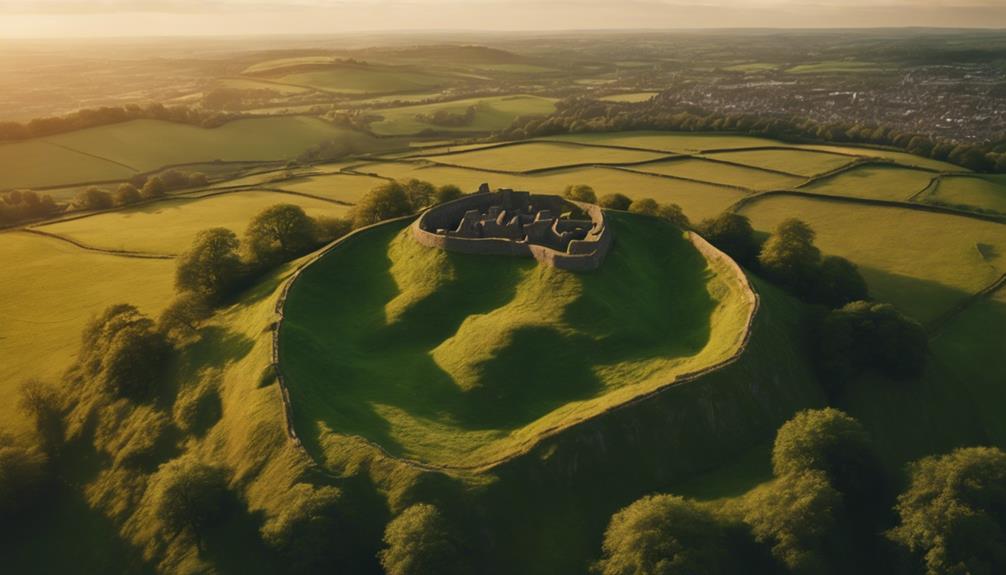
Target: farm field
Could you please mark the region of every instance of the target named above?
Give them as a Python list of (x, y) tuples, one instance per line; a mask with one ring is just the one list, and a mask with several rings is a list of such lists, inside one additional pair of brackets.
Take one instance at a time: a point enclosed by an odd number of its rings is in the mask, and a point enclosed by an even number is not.
[(665, 153), (608, 148), (549, 142), (534, 142), (525, 144), (514, 145), (442, 155), (422, 156), (426, 160), (444, 164), (491, 170), (526, 172), (572, 165), (579, 165), (592, 163), (605, 164), (617, 164), (650, 161), (666, 157)]
[[(318, 431), (306, 440), (322, 453), (342, 435), (361, 435), (392, 453), (442, 465), (479, 466), (533, 443), (542, 431), (574, 422), (673, 381), (676, 375), (726, 359), (738, 349), (752, 307), (746, 280), (740, 280), (723, 260), (708, 260), (678, 231), (665, 223), (640, 216), (611, 215), (618, 241), (597, 273), (573, 275), (529, 260), (457, 254), (428, 249), (412, 242), (404, 223), (388, 224), (355, 236), (304, 270), (287, 299), (279, 349), (300, 428)], [(339, 385), (333, 388), (327, 374), (339, 372)]]
[(448, 76), (433, 74), (408, 68), (344, 64), (340, 64), (302, 71), (297, 71), (276, 77), (276, 81), (296, 86), (304, 86), (328, 92), (347, 94), (375, 94), (416, 91), (428, 91), (432, 88), (445, 85), (457, 80)]
[(652, 132), (642, 131), (636, 132), (589, 133), (579, 134), (562, 134), (545, 138), (549, 140), (580, 142), (589, 144), (623, 146), (649, 149), (673, 153), (697, 153), (708, 150), (784, 145), (777, 141), (758, 137), (734, 135), (675, 132)]
[(343, 174), (332, 174), (303, 177), (277, 183), (276, 187), (284, 190), (309, 194), (333, 200), (352, 204), (357, 202), (364, 194), (385, 182), (383, 179), (366, 176)]
[(894, 304), (905, 313), (923, 322), (932, 321), (971, 294), (976, 293), (996, 280), (1006, 269), (1006, 226), (961, 216), (932, 213), (893, 207), (868, 206), (808, 198), (779, 196), (763, 198), (744, 206), (739, 212), (749, 217), (757, 231), (770, 232), (784, 219), (795, 217), (807, 222), (817, 233), (816, 242), (823, 253), (845, 257), (858, 265), (874, 298)]
[(772, 170), (779, 171), (798, 176), (810, 177), (831, 171), (840, 168), (853, 162), (855, 158), (833, 154), (791, 149), (738, 151), (705, 154), (709, 158)]
[(1006, 213), (1006, 176), (983, 175), (981, 176), (946, 176), (941, 178), (934, 191), (930, 192), (919, 198), (922, 202), (947, 204), (953, 206), (963, 206), (968, 208)]
[(829, 195), (885, 200), (906, 201), (927, 187), (936, 175), (931, 172), (888, 166), (871, 166), (867, 165), (854, 168), (812, 183), (801, 188), (805, 191)]
[(17, 390), (22, 381), (33, 377), (55, 382), (76, 356), (82, 330), (87, 321), (110, 305), (123, 302), (131, 303), (147, 313), (157, 314), (170, 299), (174, 290), (174, 261), (130, 258), (84, 250), (63, 241), (23, 232), (0, 233), (0, 259), (6, 270), (0, 276), (0, 427), (20, 432), (25, 430), (25, 422), (16, 408)]
[(786, 72), (792, 74), (807, 74), (866, 73), (883, 71), (884, 68), (879, 64), (870, 62), (852, 61), (825, 61), (812, 64), (803, 64), (787, 69)]
[(899, 151), (865, 147), (812, 144), (798, 144), (791, 146), (797, 149), (812, 150), (879, 158), (893, 161), (905, 166), (945, 172), (968, 172), (965, 168), (954, 164)]
[(285, 203), (299, 205), (311, 216), (343, 216), (349, 211), (348, 206), (296, 195), (265, 191), (243, 191), (198, 198), (175, 198), (132, 208), (37, 227), (42, 231), (66, 237), (90, 246), (104, 249), (165, 254), (178, 254), (187, 249), (198, 232), (213, 227), (224, 227), (232, 230), (240, 237), (248, 223), (261, 211), (276, 204)]
[(645, 102), (650, 100), (660, 92), (636, 92), (634, 93), (615, 94), (600, 98), (601, 101), (612, 102), (634, 103)]
[(226, 78), (219, 81), (219, 86), (226, 88), (246, 90), (270, 90), (284, 95), (301, 94), (312, 91), (308, 88), (259, 79), (235, 77), (236, 78)]
[(804, 178), (797, 177), (740, 166), (724, 164), (698, 159), (685, 158), (687, 159), (675, 159), (633, 167), (635, 171), (668, 175), (730, 186), (736, 186), (760, 191), (765, 190), (794, 188), (805, 182)]
[(45, 141), (36, 140), (22, 142), (0, 143), (0, 164), (3, 168), (0, 172), (0, 190), (11, 188), (29, 188), (53, 186), (65, 183), (127, 179), (136, 172), (131, 168), (106, 159), (91, 156), (82, 152), (68, 149)]
[[(507, 128), (517, 116), (527, 116), (546, 115), (554, 111), (554, 99), (525, 95), (495, 97), (470, 99), (385, 109), (374, 111), (384, 119), (370, 123), (370, 129), (377, 135), (404, 135), (417, 134), (425, 130), (433, 130), (439, 132), (485, 132)], [(473, 120), (470, 124), (462, 126), (440, 126), (427, 123), (417, 118), (417, 115), (434, 113), (440, 110), (445, 110), (451, 113), (464, 113), (470, 106), (478, 106)]]

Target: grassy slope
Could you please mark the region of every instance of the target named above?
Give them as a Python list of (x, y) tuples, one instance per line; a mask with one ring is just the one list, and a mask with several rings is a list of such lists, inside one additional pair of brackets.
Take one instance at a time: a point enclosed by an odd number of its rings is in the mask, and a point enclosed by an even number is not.
[(352, 203), (358, 202), (362, 196), (372, 189), (386, 182), (383, 179), (365, 176), (334, 174), (336, 175), (326, 175), (312, 176), (285, 181), (274, 184), (278, 188), (291, 191), (306, 193), (343, 202)]
[[(905, 312), (921, 321), (929, 321), (953, 307), (960, 300), (990, 284), (1006, 270), (1006, 226), (963, 217), (888, 207), (856, 205), (832, 201), (790, 197), (770, 197), (744, 206), (742, 213), (750, 217), (755, 228), (769, 233), (784, 219), (794, 217), (806, 221), (817, 232), (817, 244), (824, 253), (847, 257), (859, 266), (875, 298), (893, 303)], [(979, 252), (979, 244), (992, 247)]]
[(615, 214), (616, 245), (598, 273), (579, 275), (538, 265), (532, 260), (452, 254), (419, 246), (397, 225), (380, 228), (351, 241), (305, 271), (288, 300), (282, 339), (283, 366), (291, 388), (300, 429), (317, 434), (316, 445), (335, 445), (338, 434), (362, 435), (381, 444), (388, 451), (437, 463), (473, 465), (499, 457), (536, 440), (538, 432), (589, 416), (673, 380), (675, 375), (717, 362), (735, 351), (748, 310), (738, 294), (741, 288), (714, 263), (712, 277), (705, 259), (673, 227), (655, 220)]
[(924, 171), (884, 166), (862, 166), (841, 173), (835, 176), (817, 181), (803, 189), (810, 192), (851, 197), (904, 201), (927, 187), (935, 174)]
[(806, 179), (744, 167), (721, 164), (697, 159), (682, 159), (644, 165), (631, 168), (635, 170), (675, 176), (728, 185), (739, 186), (755, 190), (786, 189), (795, 187), (803, 183)]
[(807, 151), (795, 150), (755, 150), (709, 154), (711, 158), (729, 161), (752, 166), (776, 170), (807, 177), (824, 173), (851, 163), (855, 159), (838, 155)]
[(188, 248), (197, 233), (210, 227), (223, 227), (231, 229), (240, 236), (250, 220), (263, 210), (276, 204), (287, 203), (301, 206), (309, 216), (343, 216), (350, 210), (347, 206), (294, 195), (263, 191), (243, 191), (197, 199), (174, 199), (123, 210), (42, 226), (40, 230), (68, 237), (90, 246), (107, 249), (169, 254), (177, 254)]
[(40, 187), (79, 181), (95, 181), (119, 179), (127, 179), (136, 172), (127, 167), (103, 159), (91, 157), (81, 153), (56, 146), (40, 140), (13, 143), (0, 143), (0, 189)]
[(942, 171), (959, 172), (967, 170), (957, 165), (899, 151), (863, 147), (817, 144), (795, 145), (794, 147), (799, 149), (827, 151), (887, 159), (906, 166), (911, 166)]
[(349, 65), (339, 64), (335, 66), (303, 71), (298, 71), (278, 77), (278, 81), (293, 85), (307, 86), (326, 91), (350, 94), (364, 94), (417, 91), (444, 85), (452, 81), (451, 77), (425, 73), (414, 70), (360, 65)]
[(665, 154), (609, 148), (589, 147), (545, 142), (533, 143), (454, 154), (426, 156), (429, 160), (440, 163), (469, 167), (508, 171), (524, 171), (578, 164), (595, 163), (627, 163), (657, 159)]
[(934, 193), (928, 194), (920, 199), (923, 201), (934, 201), (954, 205), (960, 205), (999, 212), (1006, 213), (1006, 176), (983, 175), (975, 177), (944, 177), (940, 182)]
[[(371, 124), (370, 128), (374, 133), (384, 135), (400, 135), (415, 134), (427, 129), (445, 132), (484, 132), (503, 129), (509, 126), (517, 116), (547, 115), (554, 111), (554, 100), (535, 96), (516, 95), (452, 101), (448, 102), (384, 109), (375, 112), (384, 118)], [(416, 114), (429, 114), (439, 110), (447, 110), (453, 113), (463, 113), (468, 107), (481, 103), (486, 107), (477, 111), (475, 118), (469, 125), (455, 127), (435, 126), (416, 119)]]
[(549, 140), (559, 140), (598, 144), (618, 145), (653, 149), (670, 152), (693, 153), (709, 149), (782, 145), (777, 141), (759, 137), (671, 132), (615, 132), (611, 133), (598, 133), (568, 134), (548, 137)]
[(128, 300), (145, 312), (156, 314), (170, 299), (173, 289), (174, 262), (169, 260), (134, 259), (89, 252), (61, 241), (20, 232), (0, 234), (0, 258), (6, 270), (0, 276), (0, 428), (22, 430), (25, 423), (15, 408), (17, 387), (26, 378), (39, 377), (52, 381), (59, 377), (75, 357), (82, 328), (90, 318), (112, 304)]
[(533, 190), (540, 193), (561, 194), (567, 185), (584, 183), (591, 185), (599, 196), (614, 193), (622, 193), (634, 199), (650, 197), (662, 203), (678, 203), (693, 221), (716, 216), (745, 195), (743, 192), (706, 184), (676, 180), (614, 169), (598, 168), (582, 168), (559, 170), (528, 176), (503, 175), (460, 168), (442, 167), (423, 168), (414, 164), (389, 163), (363, 165), (359, 171), (377, 173), (383, 176), (399, 179), (419, 178), (439, 184), (453, 183), (466, 191), (475, 191), (481, 182), (488, 182), (493, 187), (510, 187), (516, 189)]

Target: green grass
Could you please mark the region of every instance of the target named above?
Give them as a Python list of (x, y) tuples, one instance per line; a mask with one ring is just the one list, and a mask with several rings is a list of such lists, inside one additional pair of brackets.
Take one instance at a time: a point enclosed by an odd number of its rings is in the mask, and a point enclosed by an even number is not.
[(774, 71), (779, 68), (780, 65), (768, 63), (747, 63), (743, 64), (737, 64), (723, 68), (724, 71), (749, 73), (758, 72)]
[(763, 168), (785, 172), (799, 176), (810, 177), (831, 171), (853, 162), (856, 158), (832, 154), (792, 149), (782, 150), (760, 150), (729, 152), (708, 154), (710, 158)]
[(791, 176), (744, 167), (728, 165), (697, 159), (679, 159), (633, 167), (633, 170), (669, 175), (715, 183), (742, 187), (754, 190), (786, 189), (795, 187), (805, 182), (804, 178)]
[(28, 377), (38, 377), (55, 382), (77, 354), (81, 330), (89, 319), (111, 304), (129, 302), (148, 313), (157, 313), (172, 298), (175, 262), (168, 260), (135, 259), (101, 254), (83, 250), (65, 242), (22, 232), (0, 233), (0, 260), (6, 269), (0, 276), (0, 429), (22, 430), (25, 423), (16, 409), (17, 386)]
[(604, 145), (613, 145), (644, 148), (669, 152), (692, 153), (713, 149), (752, 147), (783, 145), (774, 140), (758, 137), (677, 132), (626, 132), (567, 134), (547, 137), (548, 140), (568, 141)]
[(31, 188), (57, 185), (66, 183), (126, 179), (134, 174), (135, 170), (104, 159), (92, 157), (80, 152), (66, 149), (40, 140), (12, 143), (0, 143), (0, 189), (13, 188)]
[(862, 166), (816, 182), (801, 189), (811, 192), (832, 195), (872, 199), (895, 200), (907, 200), (927, 187), (936, 175), (930, 172), (887, 166)]
[(241, 237), (248, 223), (259, 213), (270, 206), (283, 203), (299, 205), (311, 216), (343, 216), (350, 207), (295, 195), (263, 191), (243, 191), (201, 198), (162, 201), (133, 208), (42, 226), (40, 230), (70, 238), (90, 246), (107, 249), (168, 254), (177, 254), (187, 249), (198, 232), (213, 227), (223, 227), (231, 229)]
[[(382, 135), (401, 135), (416, 134), (428, 129), (440, 132), (482, 132), (500, 130), (509, 127), (515, 118), (522, 116), (543, 116), (552, 113), (555, 109), (553, 99), (527, 95), (514, 95), (484, 98), (480, 98), (376, 110), (375, 114), (381, 115), (383, 119), (372, 123), (369, 128), (375, 133)], [(429, 124), (416, 118), (419, 114), (430, 114), (440, 110), (446, 110), (453, 113), (464, 113), (470, 106), (481, 104), (482, 108), (478, 110), (470, 125), (450, 127)]]
[(991, 284), (1006, 268), (1006, 225), (957, 216), (890, 207), (856, 205), (842, 202), (792, 197), (769, 197), (745, 206), (740, 213), (750, 217), (756, 230), (770, 232), (784, 219), (794, 217), (806, 221), (817, 233), (817, 244), (824, 253), (845, 257), (857, 264), (868, 283), (872, 297), (892, 303), (906, 313), (923, 322), (934, 319), (968, 296)]
[(280, 58), (263, 61), (252, 65), (246, 68), (242, 73), (249, 74), (255, 73), (268, 72), (284, 68), (298, 66), (327, 64), (332, 62), (332, 56), (306, 56), (286, 58)]
[(314, 195), (352, 204), (356, 203), (365, 194), (374, 188), (383, 184), (386, 180), (366, 176), (334, 174), (328, 175), (311, 176), (273, 183), (271, 187)]
[(435, 166), (426, 168), (412, 164), (387, 162), (359, 167), (360, 171), (371, 172), (401, 180), (416, 178), (431, 181), (439, 185), (454, 184), (466, 191), (476, 191), (480, 183), (487, 182), (494, 188), (506, 187), (560, 195), (568, 185), (590, 184), (598, 196), (615, 193), (622, 193), (634, 199), (650, 197), (662, 203), (678, 203), (693, 222), (716, 216), (745, 195), (742, 191), (700, 183), (676, 180), (609, 168), (577, 168), (551, 171), (533, 175), (506, 175), (483, 172), (462, 168)]
[(795, 66), (786, 70), (787, 73), (796, 74), (825, 74), (858, 73), (879, 72), (885, 70), (882, 66), (874, 62), (844, 61), (824, 61), (812, 64), (805, 64)]
[(602, 97), (599, 100), (607, 102), (634, 103), (646, 102), (650, 100), (660, 92), (640, 92), (617, 94)]
[(941, 179), (934, 192), (925, 195), (919, 199), (925, 202), (937, 202), (950, 205), (989, 210), (1001, 213), (1006, 213), (1006, 176), (998, 175), (984, 175), (980, 176), (948, 176)]
[(833, 152), (886, 159), (891, 160), (905, 166), (941, 171), (962, 172), (969, 171), (964, 168), (951, 163), (945, 162), (894, 150), (877, 149), (866, 147), (832, 145), (812, 144), (793, 145), (793, 148), (800, 149)]
[(269, 90), (285, 95), (302, 94), (310, 91), (310, 89), (302, 87), (289, 85), (275, 82), (249, 78), (225, 78), (218, 81), (219, 87), (244, 90)]
[(530, 142), (530, 143), (444, 155), (423, 156), (430, 161), (466, 167), (519, 172), (579, 164), (594, 163), (617, 164), (658, 159), (666, 155), (665, 153), (582, 146), (572, 144), (543, 142)]
[(535, 443), (542, 432), (579, 421), (674, 380), (676, 376), (729, 357), (739, 344), (750, 308), (741, 283), (721, 261), (707, 261), (678, 230), (658, 220), (614, 214), (611, 221), (618, 241), (598, 272), (579, 275), (540, 265), (531, 259), (455, 254), (418, 246), (402, 224), (387, 225), (357, 236), (306, 270), (290, 292), (281, 333), (281, 362), (291, 390), (298, 425), (321, 455), (344, 435), (365, 436), (391, 453), (439, 464), (478, 466)]
[(348, 94), (374, 94), (416, 91), (428, 91), (432, 88), (443, 86), (456, 80), (452, 77), (424, 72), (408, 68), (347, 64), (338, 64), (333, 66), (290, 73), (277, 78), (280, 82), (298, 86), (305, 86), (329, 92)]

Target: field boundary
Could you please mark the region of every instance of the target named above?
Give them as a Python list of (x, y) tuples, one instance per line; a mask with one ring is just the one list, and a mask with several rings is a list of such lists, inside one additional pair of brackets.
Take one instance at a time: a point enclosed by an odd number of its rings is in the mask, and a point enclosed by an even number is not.
[(970, 295), (959, 302), (951, 309), (930, 321), (926, 327), (926, 330), (930, 338), (934, 338), (954, 319), (980, 300), (984, 299), (990, 296), (1006, 285), (1006, 273), (1003, 273), (999, 278), (975, 294)]
[(30, 228), (24, 228), (12, 231), (26, 233), (49, 238), (68, 243), (78, 248), (107, 255), (140, 259), (154, 259), (167, 260), (174, 259), (178, 256), (170, 254), (160, 254), (148, 252), (137, 252), (125, 250), (116, 250), (91, 246), (62, 235)]
[[(724, 265), (740, 284), (750, 305), (742, 336), (734, 353), (729, 357), (698, 370), (681, 374), (668, 383), (661, 385), (650, 391), (586, 417), (581, 417), (559, 426), (546, 429), (505, 456), (475, 465), (432, 464), (393, 454), (374, 441), (356, 434), (337, 434), (363, 443), (384, 457), (424, 471), (441, 472), (482, 473), (526, 455), (544, 441), (588, 422), (648, 400), (678, 386), (699, 381), (704, 376), (733, 364), (743, 356), (750, 342), (760, 307), (760, 297), (742, 268), (731, 258), (693, 231), (686, 231), (686, 236), (695, 248), (709, 260), (715, 259)], [(333, 475), (331, 471), (307, 449), (297, 432), (294, 421), (294, 410), (288, 386), (281, 368), (279, 345), (285, 304), (291, 290), (303, 271), (339, 247), (355, 239), (369, 230), (418, 217), (417, 215), (409, 215), (381, 222), (355, 230), (321, 249), (306, 260), (285, 280), (275, 306), (275, 312), (278, 318), (272, 325), (272, 368), (279, 384), (281, 398), (283, 402), (288, 436), (303, 453), (326, 474)]]

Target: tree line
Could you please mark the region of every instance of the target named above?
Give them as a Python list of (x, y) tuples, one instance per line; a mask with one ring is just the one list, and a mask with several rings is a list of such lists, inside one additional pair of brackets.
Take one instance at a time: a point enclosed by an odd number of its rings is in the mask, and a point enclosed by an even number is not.
[(237, 114), (215, 112), (183, 106), (168, 107), (158, 103), (144, 105), (130, 104), (122, 106), (117, 106), (83, 109), (66, 115), (38, 118), (23, 123), (8, 121), (0, 122), (0, 141), (13, 141), (54, 135), (84, 129), (141, 119), (159, 120), (196, 126), (206, 128), (213, 128), (243, 117)]
[(824, 124), (804, 118), (768, 117), (746, 114), (725, 114), (690, 108), (684, 108), (658, 97), (647, 102), (631, 104), (602, 102), (585, 97), (571, 97), (558, 102), (554, 113), (546, 117), (519, 117), (510, 127), (499, 134), (501, 138), (514, 140), (568, 133), (655, 130), (698, 132), (727, 132), (762, 136), (783, 141), (864, 144), (897, 148), (913, 154), (955, 164), (979, 172), (1006, 172), (1006, 140), (982, 144), (955, 143), (927, 136), (904, 133), (887, 127), (869, 124), (848, 125), (836, 123)]

